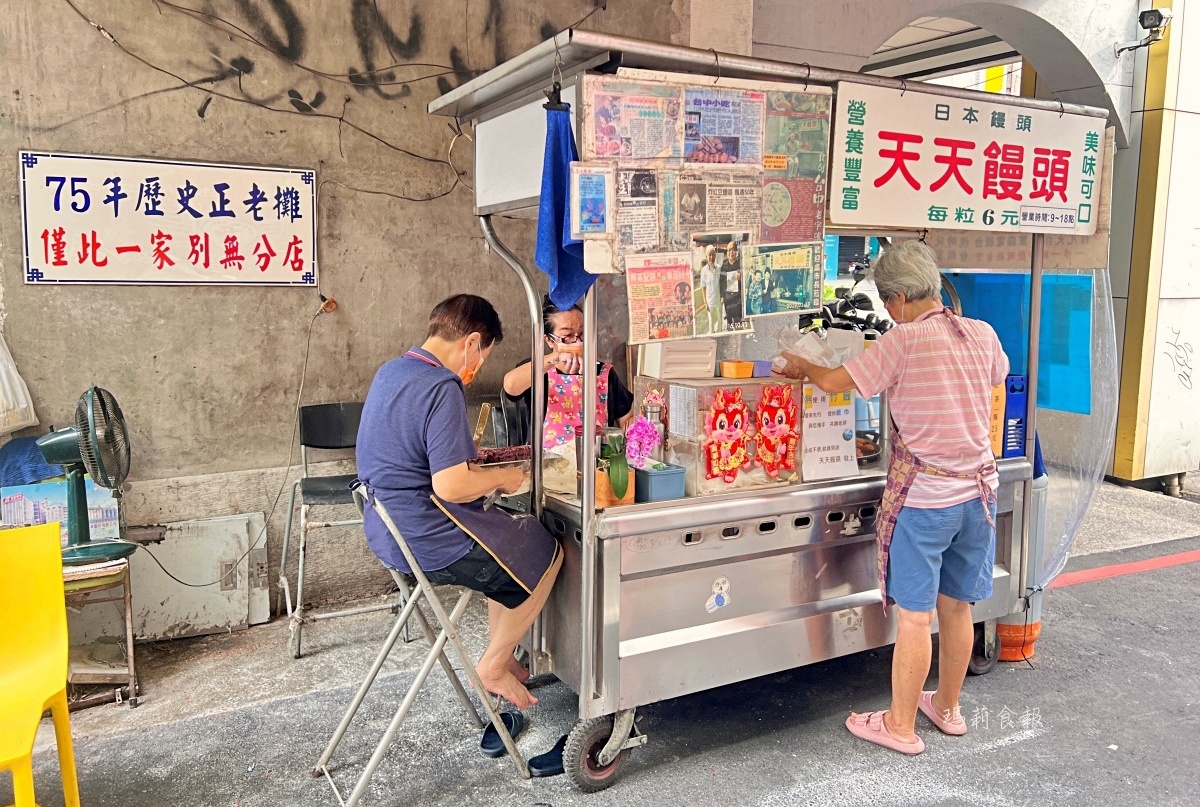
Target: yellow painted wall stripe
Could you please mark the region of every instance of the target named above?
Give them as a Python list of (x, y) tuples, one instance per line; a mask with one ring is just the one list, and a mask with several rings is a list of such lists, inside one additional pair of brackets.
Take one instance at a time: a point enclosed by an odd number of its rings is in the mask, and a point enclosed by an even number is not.
[[(1136, 480), (1144, 478), (1147, 429), (1153, 364), (1154, 330), (1157, 322), (1167, 198), (1174, 131), (1175, 111), (1167, 107), (1175, 104), (1177, 60), (1170, 60), (1171, 27), (1167, 27), (1161, 41), (1148, 47), (1132, 249), (1123, 357), (1120, 376), (1117, 428), (1113, 473), (1118, 478)], [(1158, 8), (1171, 8), (1171, 2), (1160, 2)]]

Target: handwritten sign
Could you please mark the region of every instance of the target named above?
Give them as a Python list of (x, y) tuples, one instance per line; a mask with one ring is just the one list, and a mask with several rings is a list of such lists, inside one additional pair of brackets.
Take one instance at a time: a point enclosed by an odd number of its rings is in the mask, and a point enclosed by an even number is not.
[(26, 284), (221, 284), (313, 287), (317, 286), (315, 172), (311, 170), (21, 151), (19, 156)]
[(915, 228), (935, 228), (1090, 235), (1095, 231), (1101, 204), (1100, 182), (1103, 165), (1104, 119), (1035, 109), (843, 82), (838, 86), (836, 121), (830, 169), (830, 220), (837, 224)]

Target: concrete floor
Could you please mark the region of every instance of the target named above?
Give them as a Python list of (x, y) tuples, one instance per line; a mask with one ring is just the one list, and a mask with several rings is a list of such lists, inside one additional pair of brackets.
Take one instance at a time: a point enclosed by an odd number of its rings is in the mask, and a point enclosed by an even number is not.
[[(1200, 747), (1200, 655), (1192, 627), (1200, 617), (1192, 564), (1051, 590), (1046, 594), (1042, 637), (1033, 666), (1004, 664), (987, 676), (969, 679), (962, 708), (973, 729), (964, 738), (949, 738), (918, 722), (929, 750), (913, 760), (855, 741), (841, 725), (849, 709), (883, 708), (888, 700), (890, 650), (868, 652), (645, 707), (641, 727), (650, 737), (613, 789), (585, 797), (564, 778), (521, 781), (508, 761), (486, 759), (477, 752), (478, 739), (440, 672), (435, 672), (363, 801), (370, 805), (667, 805), (680, 804), (775, 805), (1194, 805), (1200, 786), (1194, 764)], [(286, 652), (287, 627), (281, 621), (238, 633), (138, 647), (145, 701), (136, 709), (104, 705), (72, 715), (84, 807), (335, 805), (331, 790), (308, 775), (391, 622), (387, 613), (321, 623), (306, 630), (306, 657), (294, 662)], [(1200, 548), (1200, 507), (1193, 503), (1104, 484), (1083, 528), (1068, 570), (1126, 562)], [(338, 786), (350, 788), (424, 654), (416, 643), (397, 650), (335, 759)], [(547, 749), (574, 723), (575, 697), (552, 678), (541, 682), (520, 747), (529, 756)], [(43, 724), (35, 763), (39, 800), (48, 807), (62, 803), (51, 731)], [(484, 631), (483, 608), (469, 611), (464, 631), (477, 654)], [(6, 778), (0, 785), (0, 803), (12, 795)]]

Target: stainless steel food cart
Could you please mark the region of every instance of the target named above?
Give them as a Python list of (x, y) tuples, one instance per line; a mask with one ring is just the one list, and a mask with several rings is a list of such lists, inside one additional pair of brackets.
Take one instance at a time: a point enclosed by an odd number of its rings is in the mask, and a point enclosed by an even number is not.
[[(876, 573), (875, 520), (884, 484), (883, 463), (855, 478), (595, 510), (594, 477), (583, 473), (580, 497), (544, 493), (540, 479), (543, 378), (534, 373), (532, 509), (567, 548), (563, 569), (546, 610), (525, 641), (533, 674), (552, 673), (579, 695), (578, 718), (565, 752), (566, 773), (584, 790), (599, 790), (616, 780), (632, 748), (647, 741), (633, 719), (639, 706), (893, 643), (896, 625), (881, 609)], [(497, 238), (491, 216), (536, 217), (545, 130), (543, 90), (553, 81), (561, 83), (562, 100), (572, 104), (578, 129), (582, 75), (631, 68), (753, 81), (832, 86), (841, 80), (897, 88), (915, 83), (568, 30), (433, 101), (429, 112), (474, 123), (476, 211), (488, 244), (512, 268), (528, 300), (534, 361), (542, 355), (540, 304), (532, 269)], [(1035, 396), (1029, 395), (1024, 456), (1001, 460), (993, 598), (973, 606), (978, 638), (972, 671), (987, 672), (996, 658), (995, 620), (1025, 609), (1031, 511)], [(1042, 236), (1034, 235), (1028, 388), (1036, 389)], [(597, 348), (597, 293), (595, 287), (585, 298), (585, 389), (595, 388)], [(1101, 110), (1028, 99), (1004, 99), (1013, 105), (1103, 117)], [(732, 602), (711, 614), (704, 606), (716, 580), (723, 580)], [(931, 92), (972, 102), (987, 97), (980, 92), (920, 85)], [(585, 440), (580, 467), (595, 467), (595, 446)], [(594, 409), (585, 406), (584, 434), (596, 428)]]

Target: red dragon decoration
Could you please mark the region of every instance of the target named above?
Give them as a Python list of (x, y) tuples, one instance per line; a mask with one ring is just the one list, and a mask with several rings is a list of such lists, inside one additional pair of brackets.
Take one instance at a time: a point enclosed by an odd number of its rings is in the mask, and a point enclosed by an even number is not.
[(754, 442), (747, 434), (750, 424), (750, 411), (740, 388), (727, 392), (718, 388), (713, 405), (706, 416), (705, 429), (708, 438), (703, 444), (706, 466), (706, 480), (722, 478), (725, 483), (731, 484), (735, 481), (740, 470), (749, 470), (754, 458)]
[(793, 389), (789, 384), (764, 387), (756, 409), (755, 420), (757, 431), (757, 447), (755, 462), (774, 480), (782, 471), (790, 472), (796, 470), (796, 452), (799, 440), (797, 430), (798, 410), (792, 395)]

